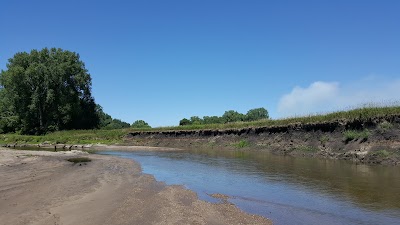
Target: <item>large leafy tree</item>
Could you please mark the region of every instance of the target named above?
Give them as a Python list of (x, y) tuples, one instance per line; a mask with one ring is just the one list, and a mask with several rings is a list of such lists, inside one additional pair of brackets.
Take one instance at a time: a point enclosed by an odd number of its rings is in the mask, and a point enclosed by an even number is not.
[(0, 88), (0, 133), (4, 133), (15, 132), (18, 128), (19, 125), (18, 121), (18, 117), (13, 114), (11, 105), (10, 105), (8, 100), (5, 96), (5, 92), (4, 89)]
[(222, 119), (224, 122), (225, 123), (235, 122), (244, 121), (245, 117), (243, 114), (233, 110), (228, 110), (230, 111), (226, 111), (222, 116)]
[(104, 112), (102, 107), (101, 106), (97, 104), (96, 107), (96, 111), (99, 118), (99, 128), (102, 129), (114, 129), (129, 128), (130, 126), (130, 124), (126, 122), (122, 121), (118, 119), (114, 119), (108, 114)]
[(130, 126), (133, 128), (151, 128), (151, 127), (148, 123), (143, 120), (137, 120)]
[(255, 121), (264, 119), (268, 119), (269, 117), (268, 111), (264, 108), (256, 108), (248, 111), (246, 115), (246, 120), (249, 121)]
[(15, 54), (13, 58), (9, 59), (6, 71), (1, 71), (0, 76), (0, 83), (14, 116), (17, 116), (21, 126), (21, 132), (31, 134), (40, 134), (55, 130), (74, 129), (86, 129), (99, 127), (99, 118), (96, 112), (96, 105), (91, 94), (91, 77), (77, 53), (54, 48), (45, 48), (39, 51), (34, 49), (30, 53), (22, 52)]

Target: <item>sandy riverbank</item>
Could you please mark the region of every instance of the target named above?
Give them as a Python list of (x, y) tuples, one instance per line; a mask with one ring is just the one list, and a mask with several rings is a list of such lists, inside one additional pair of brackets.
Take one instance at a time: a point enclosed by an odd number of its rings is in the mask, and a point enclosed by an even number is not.
[[(99, 155), (91, 155), (78, 151), (56, 152), (22, 151), (0, 149), (0, 220), (2, 224), (97, 224), (222, 224), (272, 224), (268, 220), (262, 217), (245, 213), (234, 206), (229, 204), (214, 204), (199, 200), (196, 194), (179, 186), (168, 186), (160, 182), (155, 181), (152, 176), (142, 174), (139, 164), (131, 160)], [(86, 156), (93, 160), (86, 164), (73, 164), (64, 159), (77, 156)]]

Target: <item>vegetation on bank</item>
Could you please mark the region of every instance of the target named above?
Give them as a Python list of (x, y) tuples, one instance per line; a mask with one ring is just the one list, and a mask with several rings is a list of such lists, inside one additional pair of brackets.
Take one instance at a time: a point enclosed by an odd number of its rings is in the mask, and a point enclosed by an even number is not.
[(33, 49), (30, 53), (24, 52), (20, 52), (16, 54), (10, 59), (6, 70), (0, 73), (0, 87), (1, 96), (0, 103), (1, 129), (5, 132), (13, 132), (18, 131), (24, 134), (42, 134), (57, 130), (80, 129), (87, 129), (96, 128), (99, 123), (99, 118), (96, 112), (96, 105), (91, 94), (91, 77), (77, 53), (54, 48), (45, 48), (39, 51)]
[[(117, 144), (122, 142), (124, 136), (130, 132), (141, 131), (150, 131), (155, 132), (173, 130), (210, 130), (237, 129), (255, 127), (261, 127), (284, 126), (292, 124), (297, 124), (324, 123), (338, 121), (346, 121), (359, 120), (366, 121), (378, 117), (383, 117), (387, 116), (400, 115), (400, 106), (375, 107), (371, 106), (347, 111), (341, 111), (322, 115), (318, 115), (280, 119), (276, 120), (269, 119), (247, 122), (239, 122), (220, 124), (200, 124), (180, 126), (151, 128), (145, 126), (141, 128), (128, 128), (108, 130), (104, 129), (84, 130), (59, 131), (40, 136), (11, 134), (0, 134), (0, 144), (6, 144), (15, 143), (24, 144), (22, 143), (37, 144), (47, 142), (54, 144), (60, 143), (67, 144), (93, 144), (97, 143), (104, 144)], [(344, 133), (344, 138), (348, 140), (363, 138), (368, 138), (369, 133), (366, 131), (349, 131)], [(377, 129), (387, 129), (393, 126), (389, 123), (385, 122), (379, 125)], [(327, 140), (321, 140), (322, 143)]]
[(181, 120), (180, 119), (179, 125), (182, 126), (201, 125), (220, 124), (224, 124), (238, 122), (244, 122), (257, 121), (262, 120), (269, 119), (269, 115), (267, 110), (264, 108), (256, 108), (250, 110), (245, 114), (243, 114), (233, 110), (229, 110), (224, 113), (221, 117), (217, 116), (205, 116), (201, 118), (197, 116), (193, 116), (189, 119), (191, 120), (185, 118)]

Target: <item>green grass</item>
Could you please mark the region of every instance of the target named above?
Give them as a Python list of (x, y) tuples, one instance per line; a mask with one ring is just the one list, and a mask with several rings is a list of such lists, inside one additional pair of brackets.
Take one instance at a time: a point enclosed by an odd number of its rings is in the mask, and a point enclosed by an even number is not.
[[(47, 141), (51, 144), (55, 144), (59, 143), (66, 144), (117, 144), (123, 142), (123, 138), (127, 133), (134, 132), (143, 132), (150, 131), (155, 132), (185, 130), (215, 130), (236, 129), (260, 127), (264, 127), (285, 126), (293, 124), (309, 124), (326, 123), (339, 121), (342, 122), (358, 120), (366, 120), (377, 117), (381, 117), (395, 115), (400, 115), (400, 106), (388, 106), (384, 107), (372, 106), (364, 107), (346, 111), (341, 111), (325, 114), (321, 114), (272, 120), (272, 119), (248, 122), (241, 122), (222, 124), (202, 124), (183, 126), (164, 127), (152, 128), (133, 128), (109, 130), (80, 130), (60, 131), (41, 136), (37, 136), (13, 134), (0, 134), (0, 144), (18, 143), (37, 144), (42, 143)], [(382, 124), (383, 128), (391, 127), (387, 124)], [(350, 137), (355, 134), (347, 133), (344, 135)]]
[(325, 144), (329, 141), (329, 137), (326, 135), (324, 135), (320, 137), (320, 142), (323, 146)]
[(51, 144), (60, 144), (58, 143), (67, 144), (114, 144), (121, 143), (123, 137), (130, 131), (127, 129), (118, 129), (116, 130), (80, 130), (60, 131), (41, 136), (22, 135), (14, 134), (0, 134), (0, 144), (15, 143), (39, 144), (40, 143), (47, 142)]
[(245, 140), (242, 140), (234, 144), (235, 147), (240, 148), (244, 148), (249, 146), (251, 144), (249, 142)]
[(67, 159), (67, 161), (71, 162), (75, 163), (73, 164), (80, 163), (91, 162), (91, 159), (90, 159), (86, 157), (78, 157), (74, 158), (71, 158)]
[(367, 130), (357, 131), (359, 130), (347, 130), (343, 132), (344, 137), (344, 141), (347, 142), (354, 140), (358, 140), (365, 141), (367, 140), (370, 134), (371, 133)]

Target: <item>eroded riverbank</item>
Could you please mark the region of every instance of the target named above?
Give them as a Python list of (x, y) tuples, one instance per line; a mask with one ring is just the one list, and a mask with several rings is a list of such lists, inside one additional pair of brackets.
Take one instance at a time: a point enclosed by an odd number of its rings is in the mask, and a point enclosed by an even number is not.
[(282, 126), (261, 127), (236, 129), (216, 130), (183, 130), (130, 132), (124, 139), (124, 145), (134, 145), (177, 148), (190, 150), (203, 149), (212, 149), (219, 150), (223, 149), (232, 150), (236, 150), (241, 149), (266, 151), (281, 155), (289, 155), (299, 157), (309, 157), (335, 159), (351, 161), (357, 163), (373, 164), (396, 165), (400, 165), (400, 115), (393, 115), (390, 116), (356, 120), (340, 120), (323, 123), (307, 124), (293, 124)]

